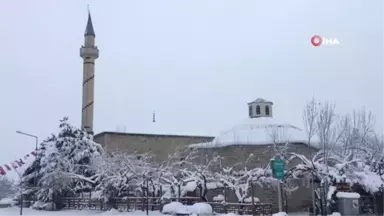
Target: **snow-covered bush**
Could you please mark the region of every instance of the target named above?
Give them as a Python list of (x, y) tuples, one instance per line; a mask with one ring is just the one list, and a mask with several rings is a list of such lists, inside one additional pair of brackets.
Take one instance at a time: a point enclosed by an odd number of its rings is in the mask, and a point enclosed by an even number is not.
[(85, 130), (81, 130), (68, 123), (68, 118), (65, 118), (60, 121), (59, 129), (61, 129), (57, 135), (53, 134), (43, 142), (38, 150), (36, 159), (25, 171), (22, 178), (25, 187), (32, 187), (35, 180), (35, 170), (38, 173), (36, 181), (38, 184), (34, 191), (30, 189), (30, 193), (36, 193), (38, 201), (49, 202), (56, 198), (55, 196), (60, 197), (70, 193), (82, 192), (91, 190), (96, 182), (92, 179), (96, 173), (93, 164), (96, 158), (100, 157), (102, 153), (102, 147), (93, 141), (92, 135), (89, 135)]

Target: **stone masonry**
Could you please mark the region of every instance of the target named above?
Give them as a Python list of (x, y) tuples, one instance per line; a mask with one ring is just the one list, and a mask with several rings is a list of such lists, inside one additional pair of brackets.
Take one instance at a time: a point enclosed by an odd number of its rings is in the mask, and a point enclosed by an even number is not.
[(208, 142), (212, 141), (215, 137), (203, 136), (194, 136), (172, 135), (143, 134), (133, 133), (107, 132), (103, 132), (94, 136), (94, 140), (98, 143), (102, 145), (105, 151), (110, 152), (122, 151), (129, 153), (136, 153), (140, 154), (144, 153), (151, 152), (155, 155), (157, 161), (163, 161), (167, 159), (169, 153), (173, 153), (176, 148), (181, 147), (185, 147), (191, 144), (203, 142)]

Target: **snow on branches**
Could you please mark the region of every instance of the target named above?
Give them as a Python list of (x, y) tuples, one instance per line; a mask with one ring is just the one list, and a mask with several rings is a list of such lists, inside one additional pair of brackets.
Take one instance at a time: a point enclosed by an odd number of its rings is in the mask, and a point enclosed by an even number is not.
[[(38, 188), (34, 188), (37, 194), (37, 198), (42, 201), (47, 201), (52, 200), (54, 195), (60, 195), (69, 192), (73, 193), (91, 189), (94, 182), (92, 178), (96, 173), (93, 167), (93, 161), (102, 154), (102, 147), (93, 141), (91, 136), (86, 131), (76, 128), (68, 123), (68, 118), (63, 118), (60, 122), (59, 128), (60, 132), (56, 135), (53, 134), (44, 141), (37, 153), (37, 158), (23, 174), (23, 181), (26, 187), (30, 187), (35, 180), (38, 184)], [(36, 179), (34, 179), (36, 170), (38, 174)]]
[(305, 127), (308, 137), (308, 146), (317, 148), (313, 155), (311, 147), (309, 158), (303, 155), (295, 153), (291, 153), (290, 160), (299, 159), (300, 163), (296, 166), (288, 170), (286, 174), (286, 178), (299, 178), (305, 175), (310, 174), (318, 181), (322, 182), (327, 181), (331, 186), (339, 183), (358, 184), (364, 187), (367, 192), (373, 193), (379, 191), (384, 182), (382, 164), (384, 157), (383, 150), (384, 148), (382, 136), (378, 136), (373, 130), (374, 124), (374, 118), (372, 114), (364, 109), (355, 111), (351, 114), (343, 116), (336, 114), (334, 104), (327, 102), (321, 103), (313, 99), (307, 104), (303, 113), (303, 118)]
[(251, 188), (253, 184), (257, 184), (262, 187), (266, 184), (274, 184), (278, 182), (272, 177), (272, 172), (267, 168), (259, 168), (259, 167), (248, 169), (247, 164), (254, 158), (254, 154), (250, 154), (248, 158), (246, 159), (244, 163), (238, 163), (232, 166), (225, 168), (221, 169), (220, 172), (216, 172), (216, 177), (221, 181), (224, 186), (228, 188), (234, 192), (239, 202), (244, 203), (248, 198)]
[(209, 155), (199, 155), (198, 149), (180, 148), (173, 153), (169, 155), (168, 160), (162, 163), (160, 167), (162, 173), (160, 176), (160, 182), (165, 183), (164, 188), (166, 191), (165, 197), (176, 197), (185, 196), (189, 192), (195, 192), (196, 190), (200, 190), (202, 200), (206, 199), (206, 195), (208, 191), (216, 188), (222, 186), (215, 178), (213, 171), (219, 166), (221, 157), (217, 155), (207, 156)]
[(106, 154), (101, 157), (96, 165), (97, 174), (95, 175), (95, 179), (98, 183), (96, 187), (96, 198), (107, 200), (113, 197), (118, 197), (123, 198), (139, 192), (144, 193), (142, 192), (152, 189), (147, 187), (146, 181), (150, 179), (156, 169), (151, 162), (152, 156), (150, 153), (141, 155), (121, 153), (113, 153), (111, 154)]

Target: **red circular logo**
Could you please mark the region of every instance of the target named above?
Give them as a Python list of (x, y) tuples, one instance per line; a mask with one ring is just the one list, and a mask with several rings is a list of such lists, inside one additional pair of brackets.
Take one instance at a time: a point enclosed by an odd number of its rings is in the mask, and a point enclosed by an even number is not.
[(312, 45), (316, 47), (321, 45), (322, 43), (322, 37), (318, 36), (319, 35), (314, 35), (311, 39), (311, 41)]

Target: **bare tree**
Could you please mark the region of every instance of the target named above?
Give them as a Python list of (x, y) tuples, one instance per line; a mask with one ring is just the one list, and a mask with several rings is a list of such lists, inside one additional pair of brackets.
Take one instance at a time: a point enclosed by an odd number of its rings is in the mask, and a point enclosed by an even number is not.
[[(316, 122), (318, 115), (318, 105), (319, 103), (315, 100), (314, 96), (311, 101), (308, 102), (304, 109), (303, 114), (303, 118), (304, 128), (308, 138), (308, 147), (311, 160), (312, 158), (312, 153), (314, 148), (313, 147), (311, 142), (316, 134), (317, 132), (317, 126)], [(316, 197), (314, 185), (315, 178), (312, 172), (311, 173), (311, 181), (312, 201), (312, 208), (315, 213), (316, 205)], [(314, 167), (314, 164), (312, 164), (312, 167)], [(313, 160), (310, 161), (313, 162)]]
[(4, 176), (0, 176), (0, 199), (5, 198), (9, 198), (15, 195), (17, 190), (16, 186), (14, 181), (11, 180)]

